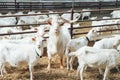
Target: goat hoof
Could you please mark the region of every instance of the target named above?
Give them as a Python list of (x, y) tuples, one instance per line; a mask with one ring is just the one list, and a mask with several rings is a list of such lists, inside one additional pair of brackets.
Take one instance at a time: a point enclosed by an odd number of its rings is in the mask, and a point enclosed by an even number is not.
[(60, 66), (60, 69), (64, 69), (64, 67), (62, 66)]
[(69, 68), (65, 68), (68, 70), (69, 70)]
[(51, 70), (48, 66), (47, 68), (47, 73), (50, 73), (51, 71)]
[(0, 75), (2, 78), (3, 76), (4, 75)]

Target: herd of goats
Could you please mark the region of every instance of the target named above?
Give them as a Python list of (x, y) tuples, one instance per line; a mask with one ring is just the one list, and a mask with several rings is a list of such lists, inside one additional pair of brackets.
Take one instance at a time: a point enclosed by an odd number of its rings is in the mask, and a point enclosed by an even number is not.
[[(92, 20), (98, 18), (96, 17), (90, 17), (91, 14), (90, 9), (83, 9), (83, 11), (87, 11), (89, 12), (77, 13), (72, 14), (74, 15), (73, 20), (70, 20), (70, 13), (63, 13), (61, 16), (58, 14), (39, 15), (33, 16), (27, 16), (7, 17), (0, 17), (0, 25), (7, 25), (32, 24), (43, 23), (47, 23), (49, 24), (44, 24), (37, 27), (29, 26), (30, 29), (28, 29), (24, 30), (21, 26), (0, 28), (0, 33), (11, 33), (25, 31), (32, 31), (36, 29), (37, 33), (26, 34), (8, 35), (0, 36), (0, 64), (0, 73), (2, 77), (5, 72), (6, 74), (5, 64), (6, 62), (10, 64), (12, 66), (18, 66), (18, 63), (22, 61), (26, 61), (28, 63), (30, 74), (30, 80), (33, 80), (32, 69), (37, 58), (42, 57), (44, 47), (48, 47), (47, 48), (48, 66), (47, 67), (48, 71), (51, 71), (51, 60), (54, 55), (59, 55), (60, 59), (60, 66), (61, 70), (64, 67), (63, 62), (63, 57), (65, 54), (66, 58), (67, 64), (67, 69), (73, 69), (72, 65), (75, 58), (76, 57), (78, 58), (78, 62), (79, 64), (77, 70), (77, 75), (81, 74), (80, 75), (80, 80), (83, 80), (83, 71), (88, 67), (97, 67), (99, 70), (100, 74), (103, 74), (103, 68), (105, 69), (104, 74), (103, 80), (109, 79), (108, 78), (108, 76), (110, 71), (114, 66), (119, 72), (118, 64), (119, 66), (120, 60), (120, 35), (114, 35), (110, 38), (104, 38), (100, 40), (95, 42), (95, 43), (92, 47), (88, 46), (88, 43), (93, 40), (102, 33), (98, 32), (102, 30), (116, 29), (120, 29), (120, 25), (110, 26), (94, 27), (90, 29), (88, 33), (84, 36), (78, 38), (72, 39), (71, 38), (70, 33), (68, 28), (70, 28), (70, 24), (73, 23), (73, 27), (77, 27), (80, 26), (79, 23), (76, 23), (82, 15), (82, 19), (83, 21), (85, 17), (87, 17)], [(114, 20), (108, 20), (92, 21), (92, 26), (98, 25), (113, 24), (119, 24), (120, 22), (119, 18)], [(120, 10), (116, 10), (111, 13), (111, 17), (103, 17), (103, 19), (116, 18), (120, 17)], [(21, 15), (25, 14), (21, 11), (13, 14), (12, 13), (4, 14), (0, 14), (0, 16), (5, 15)], [(28, 12), (28, 14), (39, 14), (42, 12), (38, 12), (30, 11), (32, 12)], [(44, 37), (48, 36), (47, 37), (46, 41), (46, 45), (44, 42)], [(51, 11), (49, 11), (49, 13), (54, 13)], [(47, 33), (46, 30), (50, 30)], [(75, 32), (75, 31), (76, 30), (72, 31)]]

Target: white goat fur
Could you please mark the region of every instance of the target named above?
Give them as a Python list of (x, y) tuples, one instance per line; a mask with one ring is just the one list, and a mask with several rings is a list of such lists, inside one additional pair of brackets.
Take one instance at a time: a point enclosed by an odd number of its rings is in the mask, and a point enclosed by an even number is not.
[(47, 41), (47, 49), (48, 57), (49, 61), (47, 69), (50, 71), (51, 63), (51, 57), (56, 54), (58, 54), (60, 58), (60, 68), (63, 68), (63, 57), (65, 53), (66, 47), (67, 44), (70, 39), (70, 36), (68, 28), (65, 26), (64, 27), (64, 23), (73, 23), (77, 21), (80, 17), (80, 14), (77, 19), (73, 20), (67, 20), (56, 14), (57, 15), (50, 15), (50, 18), (48, 18), (52, 20), (50, 22), (49, 20), (47, 21), (50, 25), (51, 24), (50, 30), (49, 33), (49, 37)]
[(110, 69), (118, 65), (120, 58), (119, 52), (116, 51), (118, 50), (112, 49), (99, 49), (91, 47), (86, 46), (84, 47), (83, 47), (79, 49), (75, 52), (70, 53), (69, 56), (77, 56), (79, 64), (77, 71), (77, 76), (79, 71), (80, 71), (80, 79), (83, 80), (83, 73), (84, 69), (86, 66), (93, 67), (105, 68), (104, 76), (103, 80), (106, 80), (108, 77)]
[(89, 41), (95, 40), (93, 39), (98, 36), (97, 35), (97, 34), (94, 30), (90, 30), (86, 36), (81, 37), (73, 39), (68, 42), (65, 54), (66, 54), (67, 58), (67, 69), (69, 69), (69, 65), (70, 63), (70, 68), (72, 71), (73, 67), (72, 69), (72, 65), (74, 58), (74, 56), (72, 59), (72, 56), (70, 62), (69, 63), (69, 58), (68, 54), (71, 52), (75, 51), (80, 48), (84, 46), (87, 46)]
[[(98, 32), (98, 33), (99, 35), (101, 33), (102, 35), (102, 32), (99, 32), (98, 31), (106, 30), (119, 29), (120, 28), (119, 25), (110, 26), (110, 23), (111, 24), (116, 24), (120, 23), (120, 21), (118, 20), (102, 20), (98, 21), (92, 21), (92, 26), (105, 25), (109, 25), (109, 26), (103, 26), (91, 28), (94, 30)], [(103, 17), (103, 19), (109, 19), (111, 17)], [(111, 30), (111, 32), (112, 32), (112, 31)]]
[(70, 35), (68, 30), (65, 26), (61, 26), (59, 22), (59, 16), (55, 15), (51, 17), (53, 18), (52, 19), (51, 24), (52, 24), (50, 28), (49, 35), (49, 37), (47, 41), (47, 50), (49, 62), (47, 69), (50, 70), (51, 57), (56, 54), (58, 54), (60, 57), (61, 63), (60, 67), (63, 68), (63, 62), (62, 64), (63, 57), (66, 47), (67, 44), (70, 39)]
[(119, 18), (120, 17), (119, 12), (120, 14), (120, 10), (115, 10), (109, 14), (113, 17), (111, 18)]
[(113, 49), (115, 46), (115, 44), (117, 48), (116, 42), (120, 40), (120, 36), (115, 36), (117, 37), (105, 38), (104, 38), (99, 41), (95, 42), (96, 43), (92, 46), (95, 48), (102, 49)]
[(10, 40), (12, 41), (8, 40), (2, 40), (0, 43), (1, 43), (0, 47), (1, 45), (0, 49), (1, 53), (0, 54), (0, 67), (1, 75), (3, 75), (4, 65), (5, 62), (7, 62), (13, 66), (17, 66), (19, 62), (24, 61), (26, 61), (27, 62), (29, 66), (30, 76), (30, 80), (32, 80), (32, 69), (34, 65), (34, 63), (38, 57), (38, 56), (42, 56), (43, 52), (43, 39), (44, 31), (43, 33), (44, 29), (43, 31), (44, 27), (41, 31), (43, 32), (38, 32), (38, 35), (36, 36), (36, 40), (35, 44), (31, 44), (32, 42), (25, 43), (23, 40), (26, 40), (24, 39), (20, 41), (20, 40), (16, 43), (17, 42)]
[(89, 11), (87, 12), (82, 12), (82, 20), (86, 17), (88, 17), (89, 20), (91, 13), (89, 8), (87, 9), (82, 9), (82, 11)]
[[(117, 49), (117, 48), (120, 43), (120, 36), (116, 36), (114, 37), (108, 38), (104, 38), (99, 41), (95, 42), (96, 43), (92, 46), (95, 48), (102, 49)], [(99, 71), (101, 75), (103, 73), (101, 69), (99, 67)], [(120, 68), (116, 67), (117, 71), (119, 71), (119, 69)]]
[(42, 56), (42, 54), (41, 50), (39, 51), (38, 49), (36, 54), (36, 50), (35, 52), (36, 49), (36, 46), (32, 44), (17, 44), (7, 43), (5, 46), (5, 42), (3, 45), (1, 42), (1, 46), (0, 51), (1, 51), (0, 56), (0, 60), (1, 74), (2, 76), (2, 70), (3, 72), (2, 68), (3, 69), (2, 67), (4, 67), (4, 63), (7, 62), (13, 66), (17, 66), (19, 62), (24, 61), (26, 61), (27, 62), (29, 66), (30, 76), (30, 80), (32, 80), (32, 68), (34, 65), (35, 60), (36, 62), (37, 57), (37, 53), (39, 53), (40, 56)]

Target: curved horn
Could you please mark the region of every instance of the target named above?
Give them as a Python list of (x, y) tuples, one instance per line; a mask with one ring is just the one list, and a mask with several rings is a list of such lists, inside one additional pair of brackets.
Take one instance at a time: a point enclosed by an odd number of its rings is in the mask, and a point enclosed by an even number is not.
[(74, 23), (79, 20), (79, 19), (81, 15), (79, 14), (77, 18), (74, 20), (67, 20), (62, 17), (61, 18), (64, 22), (69, 23)]
[(39, 20), (38, 23), (46, 23), (47, 21), (47, 23), (51, 21), (51, 18), (48, 18), (44, 20)]

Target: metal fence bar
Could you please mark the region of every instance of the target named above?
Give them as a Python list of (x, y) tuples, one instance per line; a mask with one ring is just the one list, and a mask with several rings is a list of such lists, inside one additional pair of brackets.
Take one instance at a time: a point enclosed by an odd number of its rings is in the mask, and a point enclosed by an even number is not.
[[(0, 36), (8, 35), (12, 35), (25, 34), (32, 33), (36, 33), (38, 31), (33, 30), (35, 31), (24, 31), (11, 33), (4, 33), (0, 34)], [(50, 30), (45, 30), (45, 32), (48, 32)]]
[(0, 28), (8, 27), (12, 27), (21, 26), (26, 26), (35, 25), (39, 25), (48, 24), (46, 23), (40, 23), (38, 24), (25, 24), (13, 25), (0, 25)]
[(47, 13), (35, 14), (29, 14), (17, 15), (4, 15), (0, 16), (1, 17), (13, 17), (26, 16), (31, 16), (42, 15), (55, 14), (59, 14), (68, 13), (72, 13), (70, 12), (56, 12), (54, 13)]
[[(11, 27), (22, 26), (26, 26), (35, 25), (39, 25), (48, 24), (46, 23), (40, 23), (38, 24), (25, 24), (13, 25), (0, 25), (0, 28), (7, 27)], [(79, 20), (76, 22), (83, 22), (94, 21), (105, 20), (109, 20), (120, 19), (120, 18), (111, 18), (109, 19), (99, 19), (91, 20), (87, 20), (83, 21)], [(86, 28), (88, 26), (84, 26), (80, 28), (84, 28), (85, 27)], [(99, 25), (102, 26), (108, 26), (106, 25)], [(98, 26), (93, 26), (96, 27)], [(115, 25), (114, 23), (113, 25)], [(119, 24), (118, 23), (118, 25), (119, 25)]]
[[(72, 6), (68, 4), (71, 4), (71, 2), (54, 2), (55, 3), (57, 4), (50, 4), (47, 3), (51, 3), (53, 2), (32, 2), (32, 3), (31, 5), (31, 2), (17, 2), (18, 3), (19, 3), (18, 7), (19, 5), (19, 8), (17, 8), (18, 10), (17, 11), (20, 10), (21, 10), (23, 9), (21, 8), (26, 9), (22, 7), (27, 6), (29, 11), (32, 5), (32, 9), (33, 11), (35, 5), (36, 6), (40, 6), (41, 4), (41, 8), (39, 7), (35, 10), (50, 8), (48, 9), (52, 8), (52, 9), (60, 7), (58, 8), (71, 8)], [(119, 4), (118, 4), (120, 1), (116, 0), (117, 1), (103, 2), (99, 1), (101, 2), (76, 2), (75, 0), (74, 4), (75, 2), (75, 8), (83, 8), (84, 7), (85, 8), (96, 7), (100, 9), (103, 7), (106, 7), (117, 6), (118, 8)], [(14, 3), (16, 2), (14, 2), (0, 2), (0, 4), (4, 3), (4, 4), (6, 7), (14, 4), (14, 8), (15, 12), (16, 10), (16, 7)], [(82, 5), (84, 4), (90, 4), (88, 5)], [(62, 3), (60, 4), (59, 4), (56, 3)], [(9, 6), (8, 8), (10, 8)], [(64, 3), (64, 6), (63, 4)], [(68, 6), (70, 7), (67, 7)]]
[[(13, 17), (26, 16), (31, 16), (42, 15), (55, 14), (59, 14), (68, 13), (72, 13), (70, 12), (63, 11), (59, 12), (51, 13), (47, 13), (35, 14), (30, 14), (18, 15), (4, 15), (0, 16), (1, 17)], [(101, 10), (98, 9), (86, 11), (80, 11), (82, 10), (78, 11), (80, 10), (74, 12), (80, 12), (78, 13), (83, 12), (90, 12), (103, 11), (107, 11), (120, 10), (120, 8), (114, 8), (112, 9), (99, 9)]]
[[(73, 37), (72, 32), (73, 34), (73, 23), (71, 23), (70, 26), (71, 27), (70, 31), (71, 39)], [(73, 11), (73, 7), (71, 10), (71, 20), (73, 20), (73, 16), (74, 12)]]
[(76, 22), (86, 22), (95, 21), (106, 20), (111, 20), (120, 19), (120, 18), (114, 18), (106, 19), (98, 18), (100, 19), (90, 20), (85, 20), (81, 21), (83, 20), (79, 20)]
[(22, 34), (35, 33), (38, 31), (25, 31), (27, 32), (23, 31), (25, 32), (20, 32), (8, 33), (4, 33), (0, 34), (0, 36), (9, 35), (13, 35)]
[[(87, 28), (94, 27), (107, 26), (116, 25), (120, 25), (120, 24), (111, 24), (107, 25), (103, 25), (91, 26), (85, 26), (74, 28), (71, 29), (75, 29)], [(13, 27), (18, 26), (23, 26), (36, 25), (40, 25), (38, 24), (26, 24), (22, 25), (1, 25), (0, 28), (5, 27), (12, 27), (15, 26)], [(8, 16), (10, 15), (5, 16), (7, 15), (3, 16), (0, 16), (1, 17), (8, 17), (21, 16), (31, 16), (35, 15), (33, 16), (38, 15), (44, 15), (42, 14), (33, 14), (27, 15), (29, 14), (26, 14), (22, 15), (14, 15)], [(14, 34), (12, 35), (16, 34), (20, 34), (29, 33), (33, 33), (31, 32), (25, 32), (21, 33), (23, 32), (19, 32), (17, 33), (13, 33)], [(104, 11), (110, 10), (114, 10), (112, 9), (100, 9)], [(61, 13), (59, 14), (66, 13), (64, 12), (58, 12), (57, 11), (57, 15), (59, 13)], [(110, 19), (97, 19), (100, 20), (112, 20)], [(120, 8), (115, 8), (115, 10), (119, 10)], [(114, 19), (120, 19), (120, 18), (111, 18)], [(1, 34), (0, 34), (0, 35), (8, 35), (7, 34)], [(49, 13), (51, 14), (56, 14), (56, 13)], [(72, 30), (71, 31), (71, 35), (73, 35), (72, 32)], [(71, 12), (66, 12), (67, 13), (71, 13)], [(90, 21), (94, 21), (92, 20), (87, 20)], [(10, 34), (8, 34), (9, 35), (11, 35), (12, 33)], [(91, 10), (94, 11), (96, 10)], [(48, 13), (44, 13), (47, 14), (48, 14)], [(85, 33), (80, 33), (83, 34)], [(97, 9), (96, 11), (98, 11)], [(86, 10), (85, 12), (87, 12)], [(72, 13), (73, 14), (73, 11)], [(118, 29), (117, 28), (117, 30), (118, 30)]]
[[(108, 30), (96, 31), (99, 32), (103, 32), (114, 31), (120, 30), (120, 29), (111, 29), (113, 30)], [(78, 35), (83, 34), (87, 34), (89, 32), (82, 32), (80, 33), (73, 33), (73, 35)]]
[[(111, 24), (107, 25), (103, 25), (91, 26), (86, 26), (74, 28), (71, 29), (77, 29), (88, 28), (96, 27), (105, 26), (117, 25), (120, 25), (120, 24)], [(11, 33), (7, 34), (9, 33), (1, 34), (0, 33), (0, 37), (2, 35), (10, 35), (14, 34), (12, 35), (19, 34), (31, 33), (35, 33), (37, 31), (29, 31), (25, 32), (21, 32)], [(112, 29), (113, 32), (115, 30), (120, 30), (120, 29)], [(103, 30), (106, 31), (112, 31), (108, 30)], [(85, 33), (81, 33), (81, 34), (85, 34), (86, 32)], [(48, 30), (45, 31), (48, 32)], [(72, 35), (74, 35), (73, 32)], [(70, 29), (72, 28), (68, 28)]]
[[(109, 24), (105, 25), (101, 25), (91, 26), (85, 26), (75, 27), (72, 29), (79, 29), (88, 28), (99, 27), (103, 26), (101, 27), (105, 26), (109, 26), (116, 25), (120, 25), (120, 24)], [(70, 29), (70, 28), (69, 27), (69, 29)]]
[[(0, 25), (0, 28), (8, 27), (12, 27), (21, 26), (26, 26), (35, 25), (39, 25), (48, 24), (46, 23), (41, 23), (39, 24), (25, 24), (13, 25)], [(85, 27), (86, 28), (91, 26), (85, 26), (80, 28), (84, 28)], [(107, 25), (98, 25), (101, 26), (109, 26)], [(98, 27), (96, 26), (95, 26), (93, 27)], [(112, 25), (111, 23), (110, 25)], [(113, 25), (115, 25), (114, 23)], [(117, 25), (119, 25), (118, 23)]]

